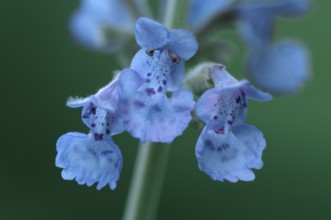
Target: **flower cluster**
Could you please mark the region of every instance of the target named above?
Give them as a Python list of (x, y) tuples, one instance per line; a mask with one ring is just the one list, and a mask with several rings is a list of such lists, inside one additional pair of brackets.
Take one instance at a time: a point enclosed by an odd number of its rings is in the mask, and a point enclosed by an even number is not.
[[(245, 123), (248, 98), (258, 101), (270, 101), (272, 96), (255, 88), (246, 80), (238, 81), (229, 74), (221, 64), (212, 64), (200, 65), (185, 78), (184, 63), (194, 56), (198, 48), (198, 42), (191, 32), (181, 29), (168, 30), (165, 26), (151, 19), (143, 17), (151, 14), (146, 0), (82, 0), (82, 4), (71, 18), (70, 27), (73, 38), (86, 47), (109, 53), (125, 53), (125, 48), (133, 48), (131, 43), (133, 35), (140, 48), (125, 69), (121, 70), (111, 82), (95, 94), (85, 98), (70, 98), (66, 106), (73, 108), (82, 107), (82, 120), (90, 130), (88, 134), (70, 132), (61, 136), (57, 142), (56, 166), (62, 168), (62, 178), (69, 180), (75, 179), (79, 184), (92, 185), (97, 182), (97, 190), (109, 184), (111, 189), (115, 189), (122, 167), (122, 153), (111, 137), (126, 131), (143, 143), (147, 141), (169, 143), (182, 134), (192, 119), (191, 112), (195, 109), (195, 121), (199, 120), (205, 123), (196, 145), (196, 152), (199, 168), (214, 180), (235, 182), (239, 180), (248, 181), (255, 179), (252, 169), (259, 169), (263, 166), (262, 153), (266, 145), (262, 132), (253, 126)], [(205, 46), (209, 44), (209, 51), (213, 59), (220, 61), (223, 57), (214, 55), (213, 51), (220, 48), (209, 42), (205, 34), (216, 29), (213, 27), (225, 23), (227, 27), (235, 24), (240, 35), (247, 44), (249, 51), (247, 63), (248, 72), (257, 86), (269, 92), (283, 94), (295, 92), (309, 77), (309, 54), (303, 45), (294, 41), (273, 42), (272, 35), (275, 19), (279, 16), (295, 16), (306, 12), (310, 7), (310, 0), (262, 0), (250, 1), (218, 0), (191, 0), (188, 13), (188, 27)], [(205, 60), (202, 52), (194, 60)], [(192, 91), (183, 88), (184, 81)], [(159, 19), (164, 14), (160, 10)], [(196, 105), (193, 97), (198, 97)]]
[(72, 107), (83, 107), (82, 120), (90, 129), (89, 135), (75, 132), (68, 133), (60, 137), (57, 143), (57, 149), (56, 166), (63, 168), (62, 177), (69, 180), (75, 179), (80, 184), (91, 185), (98, 181), (98, 190), (108, 184), (113, 190), (118, 180), (122, 165), (122, 156), (119, 149), (112, 140), (110, 136), (126, 131), (143, 142), (147, 141), (169, 143), (184, 131), (191, 119), (191, 112), (195, 104), (192, 93), (188, 90), (181, 89), (184, 76), (184, 62), (190, 58), (196, 53), (198, 45), (193, 34), (184, 30), (169, 30), (162, 25), (150, 19), (141, 18), (136, 21), (135, 33), (137, 42), (141, 48), (134, 57), (130, 67), (121, 71), (113, 81), (93, 95), (83, 99), (69, 99), (67, 106)]

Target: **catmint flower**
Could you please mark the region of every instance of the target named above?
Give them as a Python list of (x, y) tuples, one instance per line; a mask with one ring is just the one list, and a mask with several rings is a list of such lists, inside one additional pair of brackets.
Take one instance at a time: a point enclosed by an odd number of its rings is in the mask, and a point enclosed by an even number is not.
[(250, 2), (238, 3), (233, 9), (234, 13), (238, 16), (238, 30), (242, 37), (247, 43), (250, 47), (257, 48), (262, 48), (273, 42), (272, 41), (272, 37), (275, 20), (276, 16), (297, 16), (304, 13), (308, 11), (310, 7), (310, 0), (267, 0), (263, 1)]
[(100, 189), (109, 183), (110, 189), (115, 189), (117, 181), (119, 180), (120, 173), (122, 166), (122, 155), (120, 150), (112, 140), (110, 136), (123, 132), (125, 128), (121, 122), (117, 108), (117, 103), (119, 98), (118, 87), (118, 78), (105, 87), (99, 90), (96, 94), (83, 99), (70, 99), (67, 104), (70, 108), (83, 107), (82, 116), (83, 122), (88, 126), (90, 130), (89, 134), (84, 134), (76, 132), (70, 132), (61, 136), (58, 140), (56, 145), (57, 149), (56, 166), (63, 168), (62, 175), (63, 179), (70, 180), (74, 179), (80, 184), (86, 184), (90, 186), (97, 182), (97, 189)]
[(117, 51), (120, 47), (122, 37), (132, 34), (134, 23), (134, 18), (132, 13), (126, 5), (125, 1), (115, 0), (82, 0), (80, 8), (73, 15), (70, 22), (70, 30), (73, 38), (81, 44), (87, 47), (110, 52)]
[(249, 3), (241, 3), (235, 10), (239, 17), (238, 28), (242, 37), (247, 43), (250, 48), (248, 62), (248, 69), (249, 76), (256, 85), (268, 91), (279, 94), (293, 93), (299, 89), (310, 77), (310, 58), (307, 49), (300, 43), (293, 41), (284, 41), (277, 43), (273, 43), (272, 38), (275, 16), (296, 16), (305, 12), (310, 8), (310, 0), (282, 0), (280, 1), (261, 1)]
[(273, 93), (282, 94), (293, 93), (303, 86), (303, 84), (309, 80), (311, 75), (310, 64), (310, 56), (308, 51), (303, 44), (293, 41), (283, 41), (272, 45), (270, 45), (260, 49), (250, 51), (247, 63), (250, 78), (261, 88)]
[(183, 132), (191, 119), (190, 113), (194, 106), (193, 96), (191, 92), (187, 90), (180, 89), (183, 82), (184, 74), (184, 61), (188, 60), (196, 53), (198, 45), (194, 37), (191, 33), (181, 29), (169, 31), (166, 27), (148, 18), (141, 18), (137, 20), (135, 32), (137, 42), (142, 49), (137, 52), (132, 61), (130, 68), (120, 73), (121, 100), (121, 115), (128, 131), (135, 137), (139, 138), (143, 143), (147, 140), (155, 142), (164, 142), (168, 143)]
[(271, 95), (256, 89), (246, 80), (238, 81), (234, 78), (225, 70), (224, 66), (215, 64), (211, 68), (209, 76), (215, 84), (215, 88), (208, 89), (200, 98), (197, 102), (196, 109), (196, 113), (200, 119), (204, 121), (206, 125), (201, 133), (196, 146), (196, 154), (200, 170), (204, 172), (214, 180), (236, 182), (239, 180), (248, 181), (253, 180), (255, 176), (251, 169), (260, 169), (263, 165), (261, 157), (266, 144), (263, 134), (259, 130), (253, 126), (245, 123), (247, 111), (247, 99), (249, 98), (258, 101), (267, 101), (272, 99)]

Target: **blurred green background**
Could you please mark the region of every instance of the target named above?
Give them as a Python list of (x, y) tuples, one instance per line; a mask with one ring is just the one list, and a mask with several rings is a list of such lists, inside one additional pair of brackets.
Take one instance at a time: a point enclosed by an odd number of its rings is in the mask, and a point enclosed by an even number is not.
[[(60, 174), (61, 170), (55, 167), (54, 162), (56, 153), (55, 142), (60, 135), (69, 131), (79, 131), (86, 132), (86, 128), (80, 120), (80, 109), (70, 109), (65, 107), (66, 98), (71, 95), (89, 95), (108, 82), (114, 69), (118, 68), (112, 56), (96, 53), (79, 47), (72, 42), (67, 31), (67, 21), (72, 12), (77, 8), (79, 1), (57, 1), (43, 0), (27, 1), (1, 0), (0, 7), (1, 130), (0, 165), (0, 220), (75, 219), (120, 219), (122, 214), (132, 173), (138, 142), (127, 134), (116, 136), (115, 141), (122, 151), (124, 159), (124, 165), (117, 189), (113, 192), (106, 187), (99, 192), (93, 187), (80, 186), (73, 181), (62, 181)], [(330, 66), (331, 32), (329, 22), (331, 1), (315, 1), (315, 7), (307, 16), (291, 20), (280, 20), (277, 24), (276, 34), (278, 37), (295, 36), (305, 43), (311, 51), (314, 75), (311, 82), (298, 94), (285, 97), (276, 97), (271, 103), (250, 103), (248, 122), (262, 130), (267, 140), (268, 144), (263, 156), (264, 164), (263, 170), (255, 171), (257, 178), (252, 182), (241, 182), (236, 184), (215, 182), (199, 171), (194, 152), (195, 143), (199, 133), (193, 129), (186, 130), (185, 134), (175, 140), (172, 149), (158, 215), (159, 220), (181, 219), (331, 219), (331, 159), (330, 128), (331, 118), (330, 85), (331, 75), (328, 70)], [(243, 73), (243, 65), (238, 65), (239, 60), (234, 60), (228, 66), (229, 72)]]

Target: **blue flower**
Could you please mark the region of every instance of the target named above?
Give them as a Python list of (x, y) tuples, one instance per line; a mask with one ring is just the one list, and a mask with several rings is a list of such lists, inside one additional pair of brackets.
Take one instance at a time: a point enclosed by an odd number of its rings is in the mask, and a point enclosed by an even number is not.
[(117, 181), (119, 180), (120, 173), (122, 166), (122, 157), (120, 149), (115, 145), (109, 136), (123, 132), (125, 128), (120, 119), (117, 107), (117, 103), (119, 99), (118, 86), (118, 79), (116, 78), (113, 82), (101, 89), (96, 94), (83, 99), (70, 99), (67, 104), (70, 107), (83, 107), (82, 116), (82, 120), (90, 129), (89, 135), (76, 132), (70, 132), (61, 136), (58, 140), (56, 145), (58, 153), (56, 157), (56, 166), (63, 168), (62, 177), (67, 180), (75, 179), (80, 184), (87, 184), (89, 187), (98, 181), (97, 189), (100, 189), (109, 183), (110, 189), (115, 189)]
[(272, 39), (273, 29), (276, 16), (296, 16), (304, 13), (308, 11), (310, 7), (310, 0), (268, 0), (266, 1), (261, 1), (246, 3), (240, 3), (233, 9), (239, 18), (238, 27), (240, 33), (242, 37), (248, 44), (251, 47), (257, 48), (258, 47), (262, 48), (268, 44), (270, 44)]
[(308, 50), (301, 44), (294, 41), (284, 41), (279, 43), (256, 50), (251, 50), (248, 60), (248, 68), (251, 79), (260, 87), (271, 92), (279, 94), (293, 93), (297, 91), (304, 83), (310, 79), (310, 56)]
[(263, 134), (255, 127), (245, 123), (247, 111), (247, 98), (259, 101), (267, 101), (272, 99), (271, 95), (260, 91), (251, 86), (247, 80), (244, 80), (239, 82), (228, 73), (222, 65), (214, 65), (211, 69), (209, 77), (214, 81), (215, 88), (209, 89), (197, 100), (196, 112), (200, 119), (207, 123), (198, 140), (196, 147), (196, 155), (198, 160), (199, 168), (214, 180), (224, 181), (225, 179), (231, 182), (237, 182), (238, 180), (249, 181), (255, 178), (251, 168), (260, 169), (263, 164), (261, 157), (266, 144)]
[(306, 12), (310, 7), (310, 0), (283, 0), (279, 1), (266, 1), (250, 3), (242, 3), (235, 9), (240, 19), (238, 23), (239, 32), (250, 48), (248, 63), (249, 73), (255, 84), (262, 88), (271, 92), (281, 94), (292, 93), (296, 91), (306, 82), (310, 75), (310, 63), (309, 54), (305, 47), (299, 43), (286, 41), (274, 44), (272, 40), (272, 35), (275, 17), (279, 15), (288, 16), (294, 16)]
[[(135, 32), (137, 42), (142, 48), (135, 56), (132, 61), (130, 68), (120, 73), (121, 101), (121, 115), (128, 131), (135, 137), (139, 138), (143, 143), (147, 140), (155, 142), (164, 142), (168, 143), (183, 132), (191, 119), (190, 113), (194, 106), (193, 96), (190, 91), (180, 89), (183, 82), (184, 74), (184, 62), (193, 56), (196, 52), (198, 47), (197, 42), (192, 34), (184, 30), (169, 30), (160, 24), (152, 20), (145, 18), (141, 18), (137, 20)], [(167, 98), (170, 94), (171, 98)]]
[[(113, 52), (119, 49), (119, 45), (122, 37), (121, 35), (131, 35), (134, 24), (134, 18), (131, 11), (125, 5), (124, 1), (114, 0), (82, 0), (81, 6), (72, 17), (70, 23), (70, 30), (74, 39), (86, 47)], [(110, 39), (106, 38), (110, 35), (118, 35)]]

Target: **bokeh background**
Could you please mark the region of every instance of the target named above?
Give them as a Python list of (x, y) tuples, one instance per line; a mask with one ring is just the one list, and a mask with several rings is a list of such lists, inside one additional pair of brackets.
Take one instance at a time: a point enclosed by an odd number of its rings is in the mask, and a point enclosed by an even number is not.
[[(85, 96), (93, 93), (110, 80), (112, 71), (118, 67), (113, 56), (93, 52), (79, 47), (71, 41), (67, 28), (68, 18), (77, 7), (80, 1), (56, 1), (44, 0), (26, 1), (0, 0), (0, 61), (1, 85), (0, 192), (0, 220), (75, 219), (121, 219), (132, 173), (138, 142), (127, 134), (118, 135), (114, 139), (123, 152), (124, 164), (117, 190), (113, 191), (106, 187), (99, 192), (93, 187), (80, 186), (73, 181), (61, 180), (60, 171), (54, 164), (56, 152), (55, 145), (57, 139), (60, 135), (69, 131), (87, 131), (80, 119), (80, 109), (70, 109), (65, 107), (65, 102), (68, 96), (75, 95)], [(315, 1), (315, 8), (306, 16), (291, 20), (277, 20), (276, 37), (295, 36), (305, 42), (312, 54), (314, 77), (303, 90), (297, 94), (284, 97), (275, 97), (272, 102), (264, 103), (250, 102), (248, 121), (263, 131), (268, 144), (263, 156), (264, 164), (263, 169), (255, 172), (257, 177), (254, 182), (241, 182), (236, 184), (215, 182), (199, 171), (194, 152), (195, 143), (199, 133), (193, 129), (186, 130), (183, 136), (176, 139), (172, 147), (158, 215), (159, 220), (181, 219), (331, 219), (331, 155), (330, 132), (331, 114), (330, 83), (331, 79), (330, 66), (331, 32), (329, 22), (331, 1)], [(240, 77), (244, 70), (240, 56), (234, 56), (233, 60), (227, 64), (229, 71)], [(234, 33), (233, 42), (239, 41)], [(242, 48), (237, 43), (238, 52)]]

